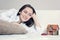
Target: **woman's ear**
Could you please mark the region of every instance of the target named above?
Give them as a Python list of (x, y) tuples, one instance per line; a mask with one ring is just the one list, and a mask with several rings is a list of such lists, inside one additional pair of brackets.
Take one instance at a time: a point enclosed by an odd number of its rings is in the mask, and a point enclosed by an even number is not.
[(19, 14), (21, 13), (20, 11)]
[(21, 13), (22, 12), (19, 12), (19, 16)]

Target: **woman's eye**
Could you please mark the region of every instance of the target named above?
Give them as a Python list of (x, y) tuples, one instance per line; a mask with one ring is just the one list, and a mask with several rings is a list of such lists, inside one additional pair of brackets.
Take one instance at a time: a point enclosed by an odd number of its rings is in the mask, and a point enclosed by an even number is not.
[(29, 16), (32, 16), (30, 13)]
[(24, 11), (24, 13), (27, 13), (27, 11)]

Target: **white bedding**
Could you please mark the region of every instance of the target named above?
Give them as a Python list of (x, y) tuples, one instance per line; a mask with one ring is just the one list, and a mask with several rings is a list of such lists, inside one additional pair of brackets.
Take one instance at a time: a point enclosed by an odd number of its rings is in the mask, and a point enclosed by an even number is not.
[[(16, 19), (15, 20), (16, 16), (17, 18), (16, 13), (19, 11), (17, 10), (13, 8), (14, 9), (11, 9), (4, 11), (0, 14), (0, 19), (4, 20), (5, 21), (11, 22), (12, 21), (13, 22), (19, 20), (18, 18)], [(42, 33), (43, 29), (42, 27), (40, 31), (39, 30), (39, 28), (37, 28), (38, 30), (36, 31), (34, 28), (34, 26), (30, 27), (31, 28), (24, 26), (26, 25), (21, 24), (30, 32), (37, 32), (37, 31), (40, 32), (40, 34)]]
[[(15, 35), (0, 35), (0, 40), (60, 40), (59, 36), (60, 37), (60, 35), (58, 36), (54, 36), (50, 35), (46, 36), (48, 35), (42, 36), (41, 33), (43, 33), (45, 29), (43, 28), (38, 32), (30, 32), (24, 35), (19, 35), (21, 34)], [(11, 13), (16, 13), (18, 11), (14, 9), (9, 9), (12, 10), (8, 12)], [(2, 12), (3, 14), (4, 12), (7, 13), (4, 11), (1, 12), (0, 10), (0, 16)], [(44, 26), (43, 23), (42, 26)], [(5, 15), (7, 15), (6, 13)], [(7, 9), (7, 11), (8, 11), (8, 10)], [(13, 10), (14, 10), (14, 11), (13, 12)], [(9, 15), (9, 14), (8, 13), (8, 15)], [(9, 18), (10, 18), (10, 17), (9, 16)], [(5, 17), (5, 19), (6, 19), (6, 18)], [(10, 21), (11, 21), (11, 20), (10, 19)], [(32, 28), (32, 30), (33, 30), (33, 29)], [(30, 29), (30, 31), (31, 31), (31, 30)]]
[(0, 40), (60, 40), (60, 36), (52, 36), (50, 35), (46, 36), (48, 35), (42, 36), (38, 33), (28, 33), (30, 34), (20, 35), (0, 35)]

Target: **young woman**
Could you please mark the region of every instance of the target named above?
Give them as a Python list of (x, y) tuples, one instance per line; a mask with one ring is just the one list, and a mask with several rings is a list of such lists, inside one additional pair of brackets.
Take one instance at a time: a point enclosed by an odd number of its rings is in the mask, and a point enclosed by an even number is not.
[(25, 5), (19, 9), (19, 12), (17, 13), (17, 17), (18, 15), (20, 20), (16, 23), (21, 24), (19, 23), (24, 23), (28, 26), (26, 27), (31, 27), (33, 24), (37, 26), (39, 26), (38, 23), (39, 25), (37, 18), (35, 10), (31, 5), (27, 4)]
[(33, 27), (34, 24), (34, 29), (40, 28), (40, 26), (37, 19), (35, 10), (31, 5), (27, 4), (21, 7), (16, 15), (16, 17), (12, 19), (18, 19), (16, 18), (20, 19), (15, 22), (11, 22), (17, 25), (20, 25), (22, 23), (26, 25), (26, 27), (30, 28)]
[(39, 25), (38, 19), (36, 15), (35, 9), (31, 6), (31, 5), (27, 4), (23, 6), (19, 9), (19, 10), (17, 14), (17, 17), (18, 15), (20, 20), (16, 23), (20, 24), (23, 23), (26, 25), (28, 26), (26, 27), (30, 27), (28, 28), (32, 27), (33, 24), (34, 26), (34, 28), (37, 29), (37, 27), (40, 28), (40, 23)]

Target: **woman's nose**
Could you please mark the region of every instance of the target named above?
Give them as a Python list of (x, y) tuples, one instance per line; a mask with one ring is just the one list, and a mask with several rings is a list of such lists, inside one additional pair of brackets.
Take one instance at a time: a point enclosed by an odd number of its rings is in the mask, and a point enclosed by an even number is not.
[(28, 14), (26, 14), (25, 17), (26, 19), (29, 18)]
[(28, 17), (28, 14), (26, 12), (25, 17)]

